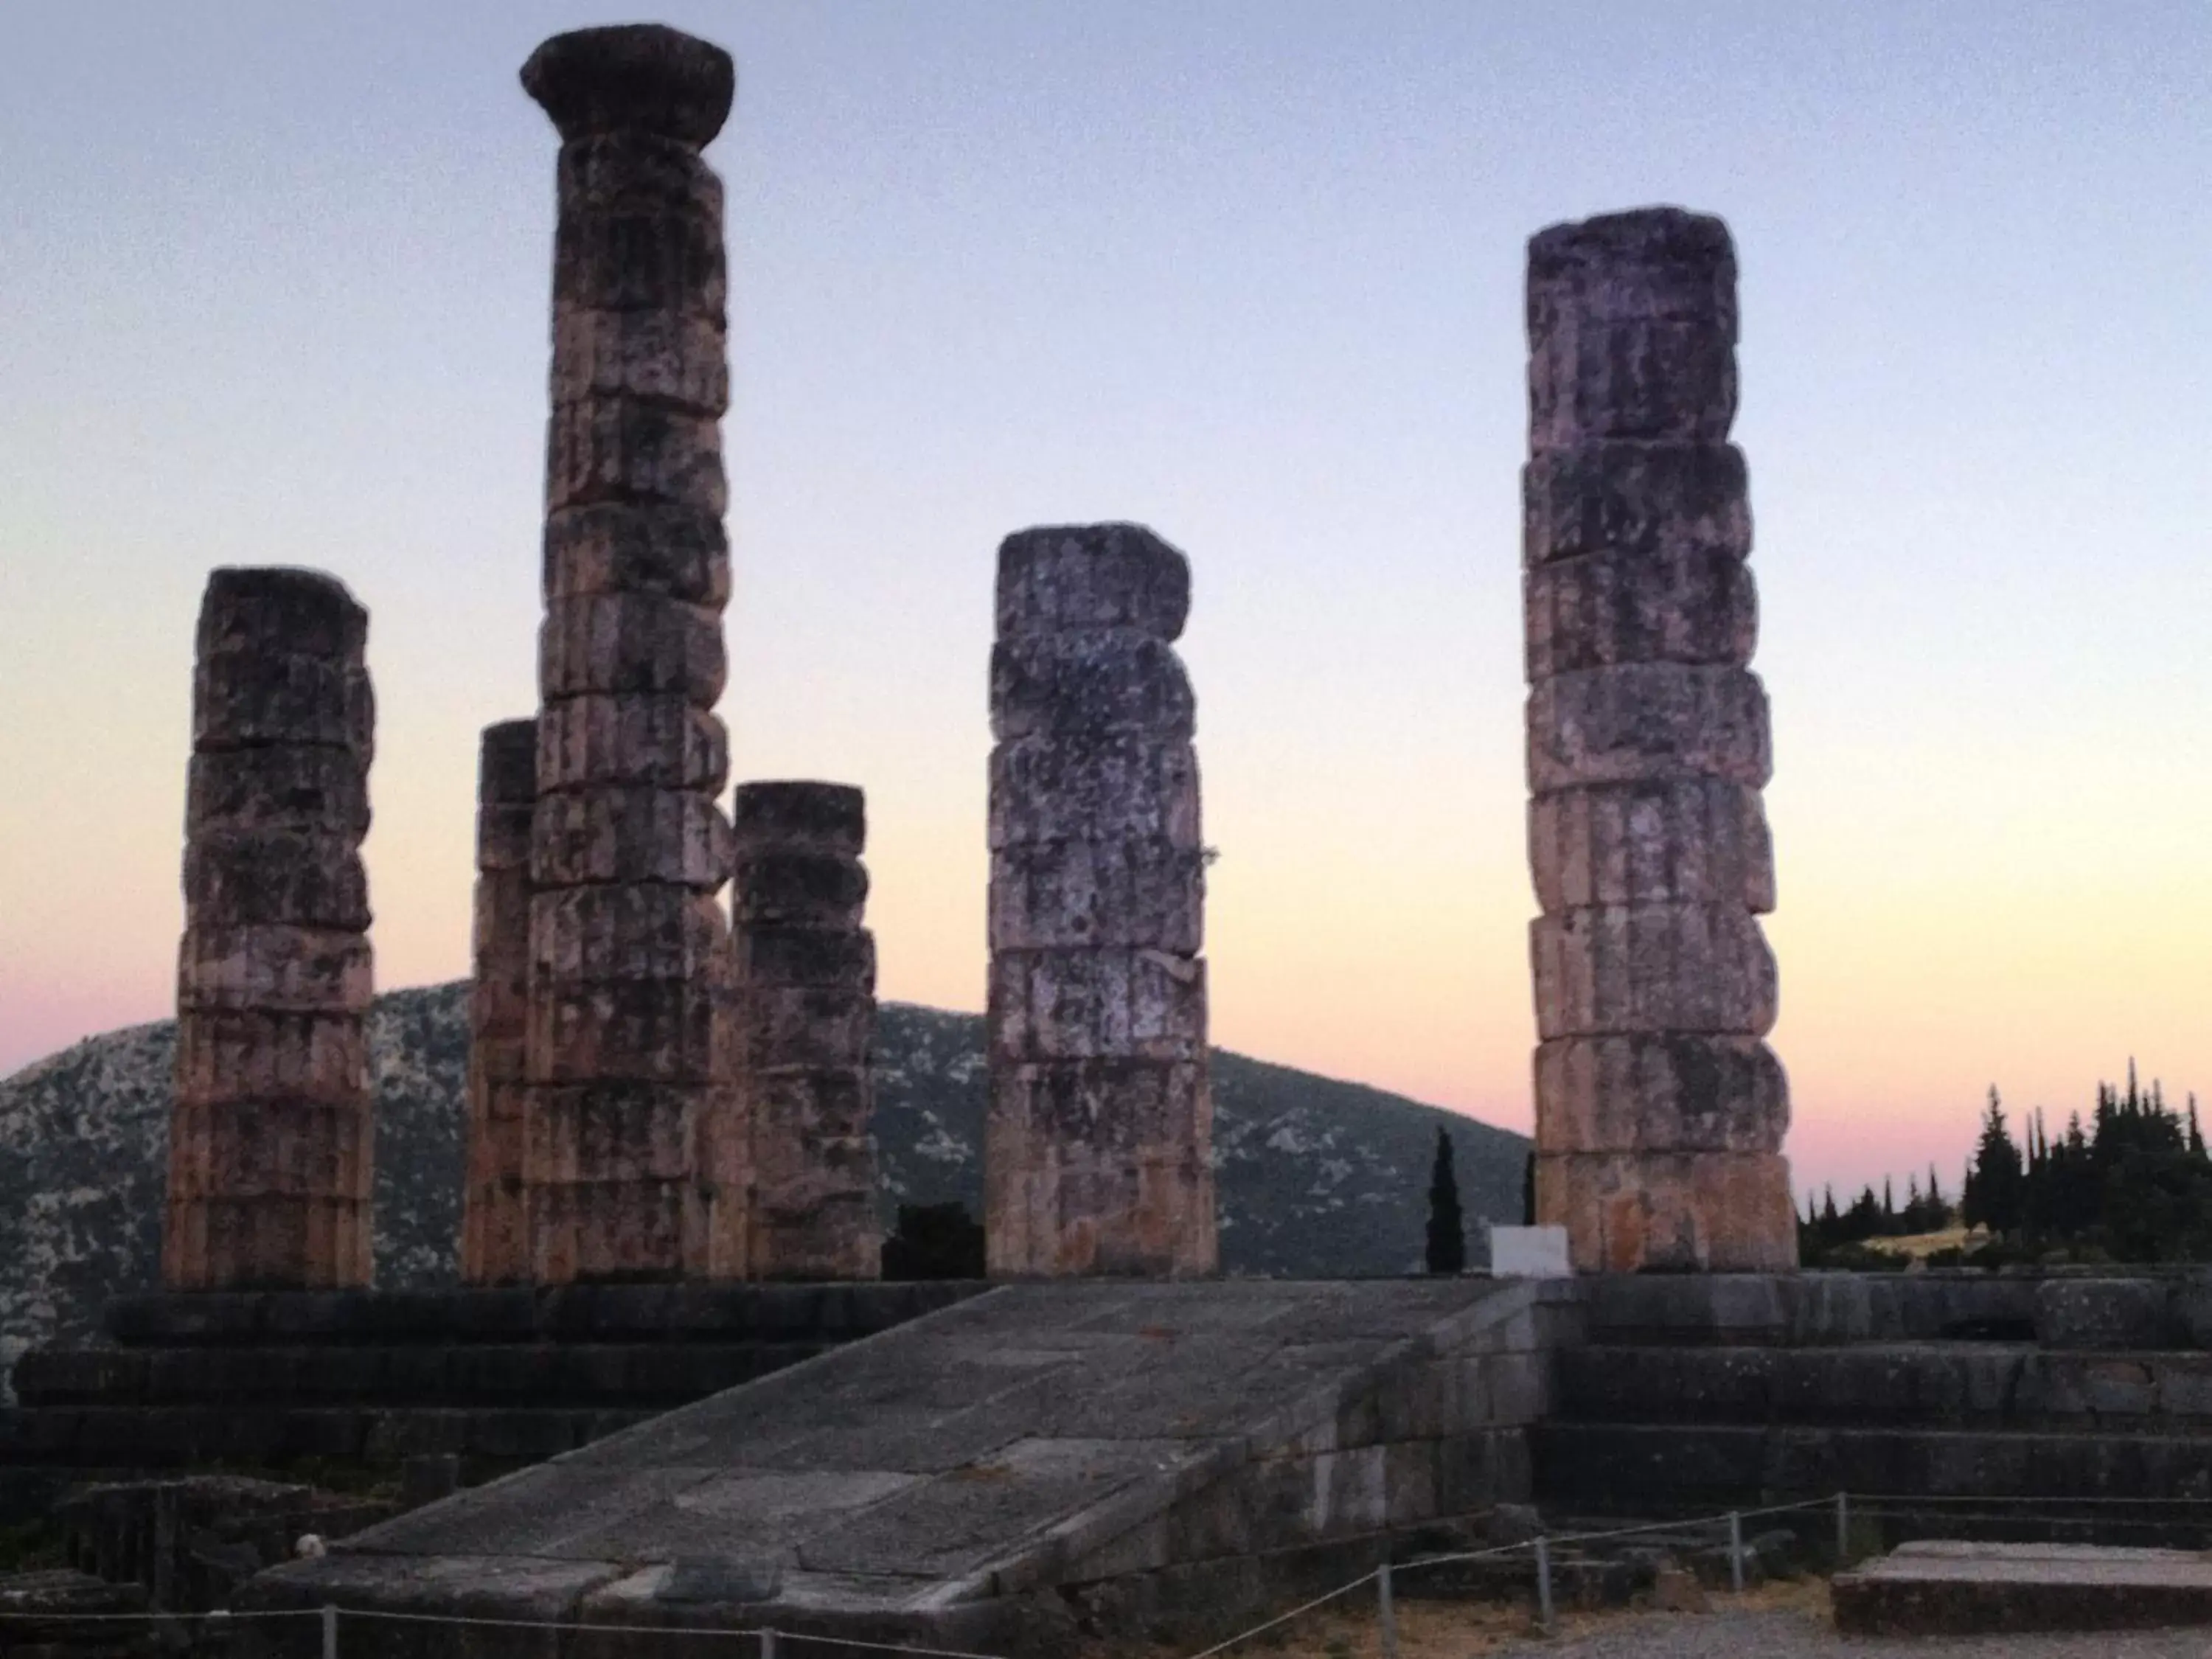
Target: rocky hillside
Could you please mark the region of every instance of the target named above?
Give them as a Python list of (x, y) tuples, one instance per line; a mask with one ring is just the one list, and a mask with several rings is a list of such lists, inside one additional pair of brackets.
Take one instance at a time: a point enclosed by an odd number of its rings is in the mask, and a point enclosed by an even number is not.
[[(1217, 1051), (1214, 1073), (1222, 1253), (1225, 1270), (1248, 1274), (1331, 1276), (1401, 1273), (1420, 1266), (1428, 1171), (1437, 1124), (1451, 1129), (1469, 1230), (1486, 1219), (1518, 1220), (1525, 1139), (1388, 1093)], [(88, 1334), (108, 1294), (151, 1284), (157, 1263), (173, 1024), (164, 1021), (93, 1037), (0, 1082), (0, 1375), (23, 1346)], [(467, 1039), (464, 986), (457, 983), (385, 994), (371, 1013), (371, 1048), (377, 1101), (377, 1270), (382, 1285), (434, 1283), (452, 1276), (458, 1218), (462, 1101)], [(896, 1203), (961, 1200), (979, 1212), (985, 1068), (981, 1018), (887, 1003), (878, 1018), (878, 1136), (887, 1219)]]

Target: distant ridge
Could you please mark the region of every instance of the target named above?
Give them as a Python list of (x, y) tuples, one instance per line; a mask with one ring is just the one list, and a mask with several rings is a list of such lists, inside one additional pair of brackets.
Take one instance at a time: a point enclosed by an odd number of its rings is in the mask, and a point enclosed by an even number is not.
[[(1518, 1218), (1526, 1138), (1382, 1091), (1216, 1050), (1213, 1071), (1223, 1268), (1232, 1274), (1350, 1277), (1419, 1271), (1422, 1261), (1426, 1182), (1437, 1125), (1452, 1131), (1468, 1226)], [(0, 1367), (27, 1345), (88, 1337), (107, 1296), (151, 1284), (158, 1257), (173, 1024), (161, 1021), (94, 1036), (0, 1080)], [(377, 1115), (377, 1282), (392, 1287), (450, 1280), (454, 1271), (467, 1034), (465, 981), (380, 995), (369, 1017)], [(878, 1020), (878, 1136), (887, 1218), (896, 1203), (960, 1200), (981, 1213), (981, 1136), (986, 1087), (982, 1017), (886, 1002)]]

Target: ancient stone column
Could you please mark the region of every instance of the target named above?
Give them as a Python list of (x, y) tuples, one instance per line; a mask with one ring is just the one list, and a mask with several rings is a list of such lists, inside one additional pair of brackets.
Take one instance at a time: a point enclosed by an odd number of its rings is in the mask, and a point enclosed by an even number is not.
[(1758, 1270), (1796, 1266), (1795, 1216), (1783, 1141), (1788, 1119), (1785, 1077), (1763, 1038), (1777, 1018), (1777, 969), (1756, 917), (1775, 902), (1771, 851), (1759, 793), (1771, 771), (1767, 702), (1749, 664), (1757, 629), (1745, 459), (1727, 438), (1737, 404), (1735, 258), (1721, 220), (1656, 208), (1554, 227), (1532, 239), (1529, 252), (1531, 457), (1523, 477), (1530, 857), (1540, 908), (1531, 939), (1539, 1042), (1534, 1059), (1537, 1219), (1566, 1226), (1577, 1268)]
[(1203, 882), (1193, 690), (1173, 648), (1188, 611), (1188, 565), (1182, 554), (1140, 526), (1104, 525), (1033, 529), (1010, 536), (999, 549), (989, 794), (989, 1096), (985, 1162), (987, 1253), (993, 1276), (1118, 1274), (1166, 1277), (1209, 1273), (1218, 1267), (1202, 933)]
[(820, 782), (751, 782), (737, 788), (732, 817), (735, 841), (733, 905), (737, 966), (738, 1061), (750, 1139), (751, 1229), (748, 1267), (753, 1278), (854, 1279), (879, 1277), (882, 1234), (878, 1219), (871, 1046), (875, 1013), (873, 937), (860, 923), (869, 883), (860, 857), (865, 844), (864, 801), (859, 788)]
[(373, 989), (367, 880), (358, 849), (367, 830), (374, 705), (364, 659), (368, 614), (339, 581), (319, 572), (289, 568), (218, 568), (210, 574), (198, 621), (183, 882), (186, 920), (179, 952), (177, 1041), (162, 1277), (171, 1289), (366, 1285), (372, 1278), (373, 1122), (364, 1023)]
[(726, 118), (735, 85), (730, 58), (716, 47), (657, 25), (580, 30), (547, 40), (526, 64), (521, 79), (560, 131), (538, 753), (526, 1066), (531, 1103), (526, 1182), (532, 1277), (538, 1281), (667, 1278), (731, 1271), (718, 1243), (742, 1232), (714, 1180), (695, 1179), (696, 1139), (734, 1109), (726, 1032), (731, 940), (716, 893), (728, 876), (730, 836), (716, 800), (728, 770), (726, 733), (712, 711), (726, 672), (720, 617), (730, 588), (719, 419), (727, 403), (722, 186), (698, 153)]
[(465, 1165), (459, 1268), (464, 1283), (489, 1285), (524, 1282), (530, 1277), (529, 1241), (524, 1203), (526, 1108), (525, 1063), (529, 953), (530, 855), (536, 793), (536, 721), (519, 719), (487, 726), (482, 733), (479, 760), (476, 885), (473, 916)]

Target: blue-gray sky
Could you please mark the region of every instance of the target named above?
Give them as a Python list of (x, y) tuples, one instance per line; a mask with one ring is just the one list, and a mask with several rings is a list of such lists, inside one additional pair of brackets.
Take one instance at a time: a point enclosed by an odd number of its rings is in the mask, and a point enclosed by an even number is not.
[[(1109, 517), (1145, 520), (1189, 552), (1213, 882), (1210, 943), (1221, 1041), (1526, 1125), (1528, 1048), (1516, 475), (1525, 442), (1521, 288), (1526, 237), (1556, 220), (1660, 201), (1723, 215), (1742, 265), (1744, 408), (1775, 743), (1783, 1057), (1794, 1079), (1800, 1178), (1851, 1177), (1963, 1153), (1983, 1087), (2063, 1110), (2136, 1053), (2172, 1087), (2212, 1088), (2212, 5), (2187, 3), (1483, 4), (812, 0), (671, 6), (656, 15), (729, 47), (740, 66), (737, 113), (708, 155), (727, 180), (732, 272), (732, 723), (741, 775), (827, 775), (868, 787), (886, 994), (980, 1006), (983, 684), (992, 548), (1024, 523)], [(22, 3), (0, 76), (0, 1069), (167, 1004), (192, 617), (210, 565), (299, 562), (337, 571), (368, 602), (382, 716), (370, 857), (383, 984), (465, 970), (474, 731), (531, 708), (554, 137), (514, 74), (544, 34), (633, 15), (574, 4)]]

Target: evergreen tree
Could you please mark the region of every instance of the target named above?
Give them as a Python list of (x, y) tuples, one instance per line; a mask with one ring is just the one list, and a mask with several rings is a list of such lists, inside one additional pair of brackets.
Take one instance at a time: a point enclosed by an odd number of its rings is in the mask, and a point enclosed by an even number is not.
[(1992, 1085), (1962, 1215), (1967, 1225), (1985, 1224), (1996, 1234), (2017, 1230), (2021, 1221), (2026, 1177), (2021, 1151), (2008, 1133), (1997, 1089)]
[(1536, 1164), (1535, 1156), (1533, 1150), (1528, 1156), (1524, 1164), (1522, 1188), (1522, 1222), (1523, 1225), (1533, 1226), (1537, 1224), (1536, 1185), (1535, 1182)]
[(1455, 1173), (1453, 1143), (1446, 1129), (1439, 1124), (1430, 1182), (1425, 1259), (1427, 1272), (1440, 1274), (1458, 1273), (1465, 1268), (1466, 1255), (1463, 1219)]

